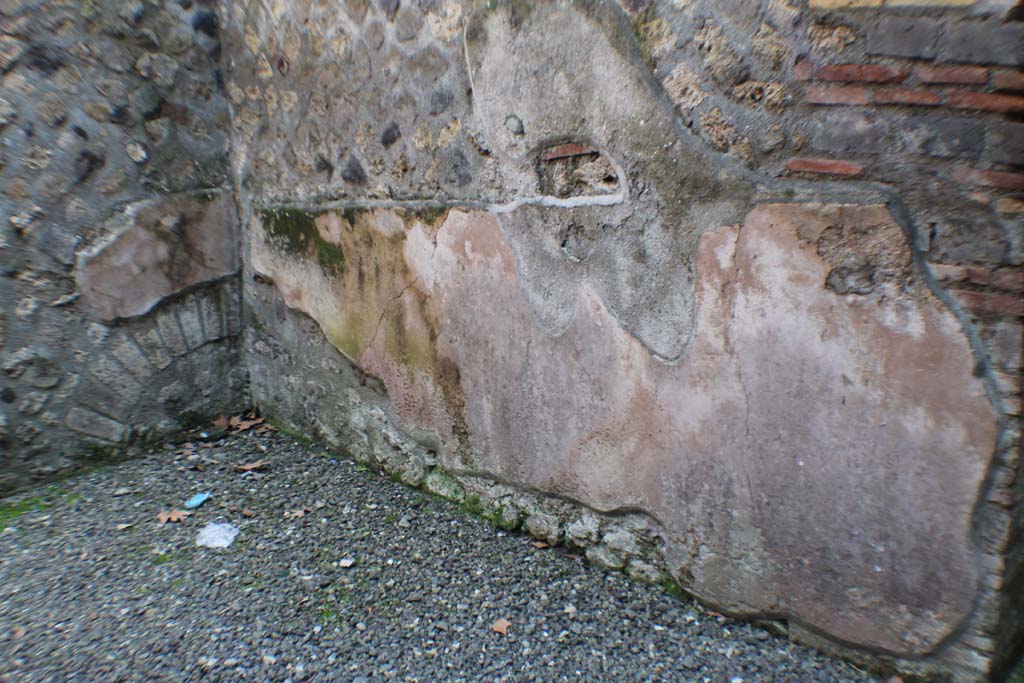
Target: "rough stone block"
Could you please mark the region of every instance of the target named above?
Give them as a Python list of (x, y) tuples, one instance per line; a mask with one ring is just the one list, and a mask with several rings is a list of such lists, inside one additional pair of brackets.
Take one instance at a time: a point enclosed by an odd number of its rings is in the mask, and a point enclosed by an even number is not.
[(117, 421), (93, 411), (76, 406), (69, 411), (65, 423), (72, 430), (109, 442), (121, 442), (126, 434), (126, 426)]
[(993, 21), (959, 21), (950, 25), (938, 51), (938, 56), (942, 61), (996, 64), (1018, 66), (1024, 62), (1024, 28), (1017, 23), (1003, 24)]
[(591, 544), (597, 539), (600, 528), (598, 518), (594, 515), (586, 514), (579, 519), (569, 524), (566, 529), (566, 535), (568, 540), (579, 546), (586, 546)]
[(923, 117), (908, 117), (902, 127), (900, 136), (903, 142), (903, 148), (909, 153), (918, 153), (940, 158), (957, 157), (975, 159), (981, 154), (985, 134), (983, 125), (972, 119), (962, 118), (939, 118)]
[(190, 350), (194, 350), (203, 344), (206, 339), (200, 314), (195, 297), (189, 296), (182, 300), (174, 307), (178, 318), (184, 339)]
[(654, 565), (648, 562), (637, 559), (631, 559), (626, 567), (626, 571), (627, 575), (636, 580), (643, 581), (649, 583), (658, 583), (663, 580), (665, 576), (664, 572)]
[(605, 534), (602, 542), (612, 550), (623, 556), (630, 556), (639, 554), (639, 547), (635, 535), (624, 529), (616, 529)]
[(113, 359), (105, 356), (101, 356), (92, 361), (90, 371), (92, 375), (111, 390), (124, 402), (129, 404), (135, 401), (141, 392), (142, 386), (138, 380)]
[(811, 145), (814, 149), (843, 156), (883, 152), (891, 143), (890, 137), (892, 130), (890, 122), (874, 113), (868, 113), (856, 110), (841, 110), (819, 110), (819, 115), (812, 118), (809, 134)]
[(617, 570), (625, 567), (625, 559), (617, 552), (605, 545), (601, 544), (587, 548), (586, 552), (586, 556), (589, 561), (599, 566), (608, 569)]
[(867, 34), (866, 49), (871, 54), (922, 59), (931, 59), (935, 56), (940, 32), (940, 24), (937, 20), (926, 18), (916, 18), (887, 15), (881, 15), (870, 27)]
[(146, 355), (149, 360), (157, 369), (161, 370), (165, 369), (171, 364), (173, 359), (163, 345), (160, 333), (156, 327), (151, 327), (143, 331), (135, 334), (135, 338), (140, 347)]
[(220, 295), (219, 288), (207, 289), (197, 294), (195, 298), (200, 311), (206, 341), (215, 341), (225, 336), (223, 316), (221, 310)]
[(1024, 165), (1024, 123), (1015, 123), (1007, 121), (1000, 121), (990, 125), (986, 145), (988, 160), (1011, 165)]
[(115, 336), (110, 345), (111, 353), (123, 367), (139, 379), (143, 380), (151, 375), (154, 368), (137, 344), (130, 339), (126, 334), (122, 333)]
[(534, 512), (528, 515), (525, 521), (525, 527), (532, 536), (543, 540), (552, 545), (559, 543), (561, 539), (561, 532), (559, 520), (554, 516), (541, 512)]
[(241, 302), (239, 292), (235, 286), (226, 286), (221, 288), (220, 293), (220, 304), (223, 317), (224, 330), (225, 336), (235, 336), (241, 333), (242, 326), (241, 309)]
[(426, 477), (424, 483), (426, 490), (433, 494), (452, 501), (461, 502), (465, 499), (465, 493), (460, 484), (451, 477), (439, 469), (435, 468)]
[(166, 308), (156, 313), (157, 328), (164, 346), (170, 352), (172, 356), (181, 356), (186, 354), (189, 349), (185, 340), (177, 318), (172, 309)]

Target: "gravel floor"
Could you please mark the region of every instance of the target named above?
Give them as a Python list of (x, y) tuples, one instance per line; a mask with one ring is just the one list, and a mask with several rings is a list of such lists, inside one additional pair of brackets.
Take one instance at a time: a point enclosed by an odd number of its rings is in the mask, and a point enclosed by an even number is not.
[[(0, 503), (0, 681), (599, 681), (745, 681), (875, 681), (869, 674), (753, 627), (710, 614), (654, 588), (593, 567), (562, 549), (536, 549), (528, 537), (500, 532), (449, 504), (274, 433), (256, 435), (251, 431), (190, 450), (175, 446), (126, 463), (102, 468)], [(196, 535), (208, 522), (230, 522), (242, 530), (226, 550), (197, 547)], [(209, 500), (181, 523), (161, 524), (156, 517), (202, 491), (213, 492)], [(239, 464), (268, 460), (267, 471), (237, 472)], [(505, 636), (491, 629), (499, 618), (511, 622)]]

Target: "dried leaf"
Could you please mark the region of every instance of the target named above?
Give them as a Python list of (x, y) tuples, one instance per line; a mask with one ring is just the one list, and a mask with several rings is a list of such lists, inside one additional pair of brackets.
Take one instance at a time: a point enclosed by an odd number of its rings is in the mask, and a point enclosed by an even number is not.
[(236, 427), (238, 431), (245, 431), (263, 422), (262, 418), (256, 419), (239, 421)]
[(229, 420), (229, 426), (232, 428), (236, 428), (242, 422), (242, 418), (238, 416), (232, 416)]
[(500, 618), (491, 626), (491, 630), (498, 633), (502, 635), (507, 635), (508, 628), (511, 626), (511, 622), (504, 618)]
[(243, 508), (241, 511), (241, 514), (246, 517), (253, 517), (257, 514), (253, 511), (248, 509)]
[(298, 518), (304, 517), (307, 513), (311, 512), (310, 508), (300, 508), (289, 511), (285, 513), (287, 517)]
[(165, 524), (169, 522), (176, 523), (182, 522), (188, 516), (192, 514), (191, 512), (175, 509), (167, 511), (162, 511), (158, 513), (157, 517), (161, 524)]
[(536, 541), (531, 544), (534, 548), (540, 549), (544, 549), (549, 547), (549, 544), (544, 542), (538, 541)]
[(212, 424), (216, 427), (222, 429), (227, 429), (228, 425), (228, 420), (225, 416), (221, 416), (214, 420)]
[(269, 461), (263, 460), (259, 460), (250, 463), (244, 464), (238, 467), (237, 470), (241, 472), (260, 471), (264, 471), (269, 469), (270, 465)]

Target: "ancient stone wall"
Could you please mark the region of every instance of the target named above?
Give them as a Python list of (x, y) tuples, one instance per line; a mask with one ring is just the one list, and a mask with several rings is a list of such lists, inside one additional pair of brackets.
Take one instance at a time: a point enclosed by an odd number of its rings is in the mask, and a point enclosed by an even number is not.
[(162, 435), (249, 401), (278, 424), (317, 437), (407, 482), (460, 502), (502, 526), (581, 548), (592, 561), (651, 582), (672, 582), (729, 614), (784, 623), (793, 636), (884, 669), (970, 681), (997, 679), (1020, 645), (1024, 589), (1020, 453), (1024, 237), (1022, 10), (1007, 0), (538, 0), (243, 0), (110, 3), (0, 1), (2, 180), (2, 474), (6, 488), (87, 460), (91, 450)]
[(0, 423), (0, 493), (42, 478), (51, 478), (129, 445), (179, 433), (192, 422), (245, 404), (246, 387), (237, 341), (240, 328), (239, 260), (234, 197), (225, 191), (228, 155), (228, 112), (220, 78), (219, 19), (209, 4), (188, 2), (95, 2), (91, 0), (5, 0), (0, 3)]
[(509, 527), (582, 547), (593, 561), (653, 581), (672, 580), (730, 614), (786, 620), (793, 634), (876, 664), (974, 681), (997, 674), (1014, 646), (1020, 554), (1008, 550), (1019, 526), (1019, 446), (1022, 260), (1020, 138), (1022, 26), (1006, 3), (841, 1), (560, 3), (360, 2), (224, 3), (236, 176), (245, 227), (247, 329), (245, 349), (256, 406), (296, 429), (316, 434), (410, 483), (458, 500)]

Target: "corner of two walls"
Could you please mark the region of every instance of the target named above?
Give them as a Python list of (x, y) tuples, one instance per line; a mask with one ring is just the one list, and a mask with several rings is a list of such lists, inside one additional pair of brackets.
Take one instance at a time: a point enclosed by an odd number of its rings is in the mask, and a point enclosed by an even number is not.
[(794, 636), (882, 668), (978, 681), (997, 676), (1019, 644), (1024, 551), (1020, 542), (1021, 213), (1021, 26), (1001, 3), (861, 1), (507, 3), (305, 2), (137, 3), (118, 9), (95, 3), (0, 3), (2, 246), (2, 486), (8, 489), (59, 473), (104, 451), (181, 431), (188, 416), (204, 418), (248, 405), (415, 485), (463, 503), (503, 526), (584, 548), (590, 560), (651, 582), (671, 581), (738, 616), (787, 620)]
[(314, 434), (412, 485), (464, 503), (501, 525), (584, 548), (591, 561), (652, 581), (671, 581), (736, 615), (786, 620), (794, 636), (884, 669), (978, 681), (998, 676), (1019, 644), (1021, 560), (1019, 467), (1022, 261), (1020, 144), (1022, 28), (1005, 3), (842, 1), (561, 3), (347, 2), (332, 4), (224, 2), (235, 177), (244, 228), (245, 355), (255, 405), (298, 431)]
[(247, 406), (247, 380), (240, 364), (241, 298), (234, 198), (227, 184), (228, 111), (221, 87), (219, 21), (210, 3), (147, 2), (127, 3), (9, 0), (0, 4), (0, 137), (0, 266), (0, 493), (52, 478), (136, 447), (181, 434), (200, 420)]

